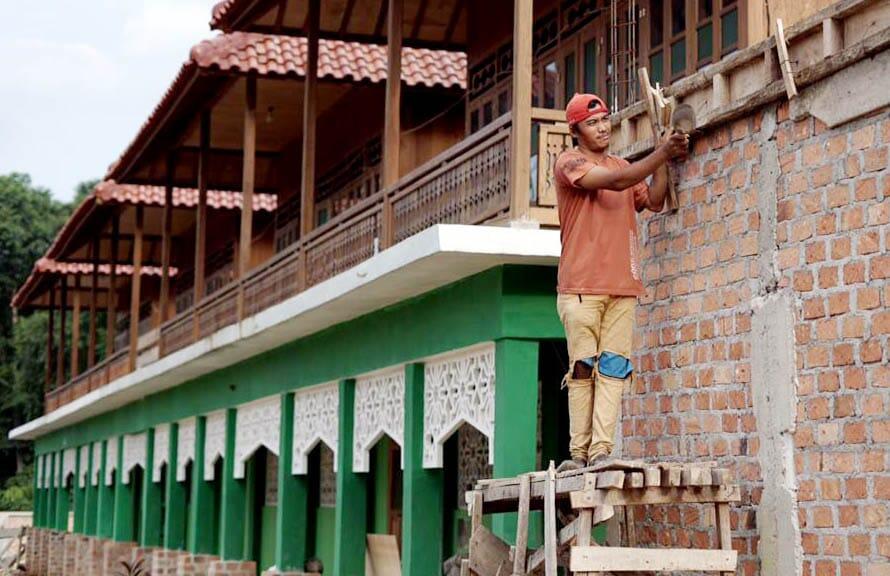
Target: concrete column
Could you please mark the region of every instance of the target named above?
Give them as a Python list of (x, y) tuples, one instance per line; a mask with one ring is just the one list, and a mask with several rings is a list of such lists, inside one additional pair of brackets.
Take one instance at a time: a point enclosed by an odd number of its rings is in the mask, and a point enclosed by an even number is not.
[(245, 494), (245, 481), (234, 478), (235, 460), (235, 440), (237, 424), (237, 409), (231, 408), (226, 411), (226, 429), (225, 456), (223, 470), (221, 509), (221, 546), (220, 555), (223, 560), (239, 560), (244, 558)]
[(195, 453), (192, 471), (191, 501), (188, 536), (188, 551), (194, 554), (214, 554), (213, 516), (214, 512), (213, 489), (212, 484), (204, 480), (204, 457), (206, 437), (206, 417), (198, 416), (196, 423)]
[[(538, 341), (505, 339), (497, 341), (495, 354), (496, 372), (494, 452), (494, 477), (510, 477), (534, 470), (536, 466), (537, 438), (537, 426), (528, 424), (537, 422), (538, 386)], [(506, 541), (514, 542), (516, 533), (516, 513), (495, 515), (492, 521), (493, 532)], [(529, 519), (529, 547), (537, 546), (542, 540), (542, 522), (540, 513), (536, 512)]]
[(439, 573), (443, 562), (443, 539), (444, 474), (442, 469), (423, 469), (424, 368), (422, 364), (408, 364), (405, 369), (404, 436), (404, 461), (403, 486), (402, 571), (405, 576), (417, 576)]
[(309, 494), (308, 477), (304, 475), (293, 475), (292, 470), (292, 452), (294, 425), (294, 393), (281, 394), (278, 484), (278, 501), (276, 523), (276, 543), (275, 566), (282, 572), (302, 569), (307, 558), (307, 552), (309, 528), (308, 523), (308, 506)]
[(72, 488), (74, 492), (74, 518), (73, 531), (76, 533), (83, 533), (85, 522), (85, 495), (86, 489), (80, 486), (81, 471), (86, 468), (88, 462), (81, 462), (81, 449), (77, 446), (76, 451), (75, 473)]
[[(109, 538), (113, 535), (114, 513), (114, 504), (115, 492), (113, 486), (106, 485), (105, 478), (106, 472), (108, 465), (108, 440), (102, 442), (100, 470), (98, 482), (98, 501), (97, 524), (96, 535), (101, 538)], [(109, 441), (117, 441), (117, 439), (113, 439)]]
[(94, 454), (93, 443), (89, 445), (87, 464), (87, 473), (85, 490), (84, 519), (84, 534), (90, 536), (96, 535), (97, 531), (98, 505), (98, 486), (93, 486), (92, 481), (96, 470), (99, 466), (99, 462), (94, 460)]
[(114, 500), (113, 539), (118, 542), (133, 542), (135, 538), (133, 527), (134, 497), (134, 488), (132, 483), (125, 483), (124, 480), (126, 475), (123, 464), (124, 450), (124, 439), (123, 435), (115, 439), (118, 443), (117, 460), (117, 472), (114, 485)]
[(154, 470), (154, 450), (166, 450), (168, 446), (155, 446), (155, 428), (147, 430), (146, 439), (146, 464), (142, 490), (140, 524), (140, 547), (155, 547), (161, 545), (161, 528), (162, 524), (161, 511), (161, 484), (153, 482)]
[(367, 480), (364, 474), (357, 474), (352, 471), (352, 455), (355, 384), (355, 380), (342, 380), (339, 387), (339, 433), (337, 453), (337, 471), (336, 475), (337, 489), (337, 497), (335, 517), (335, 541), (333, 573), (339, 576), (363, 576), (365, 572), (364, 554), (367, 529), (366, 521), (367, 509)]
[(166, 502), (164, 514), (164, 531), (163, 546), (168, 549), (175, 550), (186, 550), (186, 544), (186, 485), (177, 481), (176, 474), (178, 458), (178, 423), (170, 423), (168, 453), (168, 470), (166, 478)]

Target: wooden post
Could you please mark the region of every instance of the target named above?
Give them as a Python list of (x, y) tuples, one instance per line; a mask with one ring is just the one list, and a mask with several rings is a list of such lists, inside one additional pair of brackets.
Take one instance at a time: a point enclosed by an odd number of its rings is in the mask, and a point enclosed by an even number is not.
[(60, 314), (57, 359), (57, 387), (61, 387), (65, 382), (65, 349), (66, 327), (67, 286), (67, 277), (62, 275), (60, 281), (61, 288), (60, 291), (60, 297), (59, 310)]
[(144, 209), (142, 205), (136, 205), (135, 230), (133, 244), (133, 263), (131, 281), (130, 320), (129, 347), (129, 359), (128, 363), (130, 372), (135, 371), (138, 355), (139, 329), (139, 314), (141, 295), (141, 278), (143, 242)]
[(533, 11), (533, 0), (514, 0), (512, 103), (512, 121), (510, 186), (512, 191), (511, 208), (511, 219), (518, 220), (526, 217), (529, 211), (530, 195), (531, 106), (532, 66)]
[(74, 282), (73, 306), (72, 317), (72, 331), (70, 360), (71, 366), (70, 370), (72, 379), (79, 374), (80, 349), (81, 299), (81, 294), (80, 292), (81, 284), (79, 275), (75, 275)]
[(116, 210), (112, 217), (112, 236), (110, 244), (110, 261), (109, 290), (107, 298), (106, 331), (106, 359), (114, 354), (114, 346), (116, 326), (117, 290), (117, 264), (119, 237), (119, 214)]
[[(175, 157), (173, 153), (167, 156), (166, 165), (165, 200), (162, 217), (161, 276), (161, 284), (160, 288), (158, 326), (162, 325), (167, 319), (167, 310), (169, 306), (170, 282), (171, 239), (173, 210), (173, 196), (175, 161)], [(160, 350), (161, 356), (164, 350)]]
[(304, 96), (302, 169), (300, 222), (301, 240), (314, 228), (315, 196), (316, 141), (317, 105), (317, 86), (319, 43), (320, 0), (310, 0), (308, 9), (307, 28), (307, 47), (308, 51), (306, 77), (304, 87)]
[[(728, 503), (715, 503), (716, 519), (720, 548), (727, 551), (732, 550), (731, 525), (730, 510)], [(720, 576), (732, 576), (735, 572), (723, 572)]]
[(53, 284), (49, 290), (48, 320), (47, 331), (45, 367), (45, 380), (44, 393), (49, 392), (51, 387), (53, 372), (54, 339), (55, 293), (55, 285)]
[[(387, 21), (388, 57), (383, 145), (382, 185), (386, 189), (394, 185), (399, 177), (401, 89), (401, 65), (403, 10), (403, 0), (389, 0)], [(384, 200), (381, 244), (384, 249), (393, 243), (393, 217), (390, 197), (388, 193)]]
[(193, 307), (196, 311), (193, 322), (193, 341), (197, 341), (200, 331), (199, 316), (197, 308), (204, 296), (204, 281), (206, 241), (207, 211), (208, 168), (210, 141), (210, 124), (211, 118), (210, 109), (202, 111), (200, 122), (200, 144), (198, 160), (198, 182), (199, 198), (196, 216), (196, 226), (194, 274), (194, 290)]
[[(256, 119), (257, 77), (249, 76), (246, 80), (246, 104), (244, 118), (243, 162), (242, 175), (242, 201), (238, 266), (238, 277), (242, 279), (246, 276), (251, 266), (252, 243), (253, 197), (255, 182), (256, 137)], [(239, 289), (238, 300), (238, 317), (240, 321), (244, 316), (244, 289), (243, 283)]]
[(99, 268), (99, 261), (100, 239), (95, 237), (92, 243), (92, 264), (89, 312), (87, 363), (88, 369), (92, 368), (95, 364), (96, 354), (97, 307)]

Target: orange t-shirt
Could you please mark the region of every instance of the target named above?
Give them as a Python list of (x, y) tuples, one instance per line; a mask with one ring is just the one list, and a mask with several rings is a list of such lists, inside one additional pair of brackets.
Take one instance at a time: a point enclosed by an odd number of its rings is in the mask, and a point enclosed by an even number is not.
[(590, 159), (575, 148), (562, 153), (556, 161), (555, 174), (562, 246), (558, 275), (558, 293), (622, 296), (639, 296), (645, 293), (641, 280), (636, 219), (636, 212), (648, 207), (648, 185), (644, 182), (622, 191), (603, 189), (589, 191), (576, 184), (593, 167), (599, 165), (615, 169), (629, 165), (626, 160), (609, 155), (599, 163)]

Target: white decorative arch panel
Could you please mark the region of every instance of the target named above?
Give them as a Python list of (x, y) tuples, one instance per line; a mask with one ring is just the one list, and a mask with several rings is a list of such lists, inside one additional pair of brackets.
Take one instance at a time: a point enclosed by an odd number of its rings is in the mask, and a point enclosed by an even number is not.
[(292, 472), (299, 476), (308, 473), (308, 455), (319, 442), (325, 443), (334, 454), (334, 467), (336, 472), (336, 458), (338, 443), (339, 405), (339, 387), (337, 382), (334, 382), (296, 391), (294, 395), (294, 427)]
[(192, 417), (178, 422), (177, 446), (176, 478), (178, 482), (184, 482), (186, 479), (186, 469), (189, 462), (194, 462), (195, 452), (196, 418)]
[(153, 450), (152, 459), (152, 482), (157, 483), (161, 481), (161, 468), (166, 462), (169, 469), (169, 440), (170, 424), (159, 424), (154, 430)]
[(278, 457), (279, 451), (280, 425), (280, 397), (272, 396), (237, 407), (237, 415), (235, 445), (235, 459), (234, 474), (235, 478), (242, 479), (245, 475), (245, 463), (258, 448), (264, 447)]
[(45, 468), (44, 463), (46, 456), (44, 455), (39, 455), (37, 458), (37, 488), (40, 489), (44, 488), (44, 479), (43, 477)]
[(102, 441), (92, 443), (93, 461), (93, 468), (91, 472), (91, 485), (96, 487), (99, 483), (102, 465)]
[[(405, 379), (405, 371), (403, 365), (393, 369), (357, 378), (355, 386), (353, 445), (353, 472), (370, 472), (370, 450), (385, 433), (401, 447), (403, 447)], [(404, 464), (404, 452), (402, 451), (402, 467)]]
[(113, 474), (118, 465), (118, 445), (119, 439), (116, 437), (112, 437), (107, 440), (106, 458), (105, 465), (105, 485), (109, 486), (113, 485)]
[(144, 432), (134, 435), (124, 435), (124, 442), (123, 466), (122, 475), (122, 482), (129, 485), (130, 479), (130, 473), (137, 465), (146, 470), (147, 434)]
[(74, 475), (76, 471), (76, 466), (77, 448), (69, 448), (64, 450), (63, 455), (63, 464), (61, 478), (61, 483), (63, 487), (66, 483), (69, 475)]
[(89, 477), (89, 459), (91, 447), (91, 444), (87, 444), (82, 446), (78, 449), (79, 453), (80, 467), (78, 481), (78, 488), (86, 488)]
[(212, 481), (215, 477), (214, 464), (218, 458), (225, 458), (226, 426), (226, 411), (222, 410), (206, 415), (205, 441), (203, 462), (204, 464), (204, 481)]
[(489, 460), (493, 464), (494, 456), (495, 374), (495, 344), (491, 342), (428, 359), (425, 363), (424, 398), (424, 443), (423, 462), (424, 468), (441, 468), (443, 464), (443, 450), (445, 441), (464, 423), (470, 424), (487, 437), (489, 444)]

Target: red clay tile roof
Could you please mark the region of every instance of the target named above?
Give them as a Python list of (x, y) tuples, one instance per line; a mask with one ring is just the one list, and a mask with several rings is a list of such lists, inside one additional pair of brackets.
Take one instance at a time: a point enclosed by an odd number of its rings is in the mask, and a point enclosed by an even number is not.
[[(302, 78), (305, 74), (306, 39), (292, 37), (240, 32), (216, 36), (193, 47), (189, 59), (182, 67), (171, 85), (121, 157), (110, 166), (106, 175), (107, 179), (120, 178), (119, 167), (128, 168), (140, 149), (147, 145), (165, 119), (175, 108), (179, 100), (200, 70), (225, 71), (240, 74), (256, 73), (262, 76)], [(381, 82), (386, 78), (387, 50), (382, 46), (322, 39), (319, 48), (319, 77), (338, 79), (351, 78), (355, 81)], [(442, 51), (404, 47), (402, 54), (402, 79), (410, 86), (419, 85), (467, 88), (467, 58), (464, 52)]]
[[(307, 38), (240, 32), (234, 32), (203, 41), (191, 50), (191, 60), (201, 68), (265, 75), (302, 77), (306, 74)], [(387, 50), (384, 46), (323, 39), (319, 43), (319, 77), (360, 81), (382, 82), (387, 78)], [(466, 53), (405, 47), (402, 54), (402, 79), (409, 87), (417, 85), (466, 88), (467, 58)]]
[[(93, 264), (89, 262), (62, 262), (48, 258), (42, 258), (35, 263), (34, 270), (35, 273), (51, 274), (80, 275), (86, 276), (92, 274), (93, 270)], [(141, 276), (162, 276), (162, 268), (158, 266), (143, 266), (141, 270)], [(131, 276), (133, 273), (134, 266), (129, 264), (117, 264), (115, 269), (117, 275), (124, 276)], [(110, 275), (111, 269), (111, 264), (99, 264), (99, 275)], [(171, 277), (178, 274), (178, 268), (171, 266), (169, 272)]]
[[(161, 186), (119, 184), (112, 180), (107, 180), (96, 186), (94, 193), (99, 203), (116, 203), (137, 204), (161, 206), (165, 205), (165, 189)], [(214, 190), (208, 190), (207, 202), (209, 207), (216, 209), (235, 209), (240, 210), (242, 205), (242, 194), (237, 192)], [(177, 207), (196, 207), (198, 202), (198, 190), (194, 188), (183, 188), (173, 187), (173, 205)], [(253, 210), (271, 212), (277, 210), (277, 196), (273, 194), (267, 194), (255, 193), (253, 199)]]

